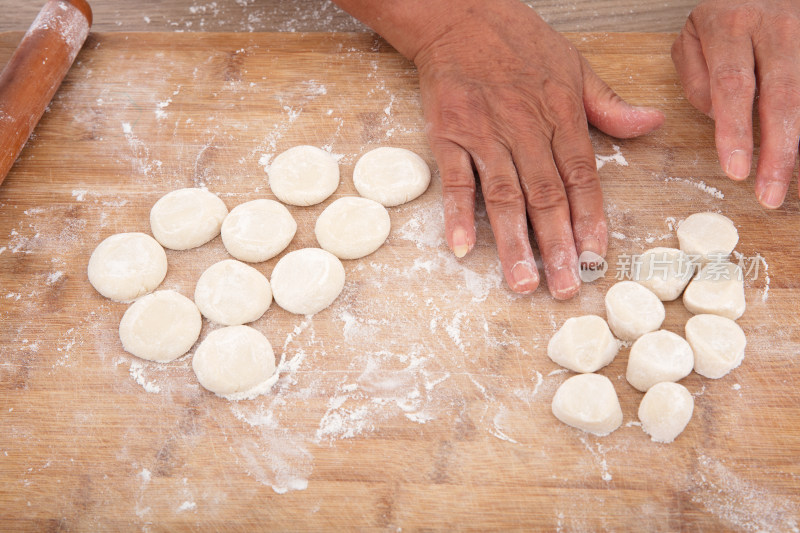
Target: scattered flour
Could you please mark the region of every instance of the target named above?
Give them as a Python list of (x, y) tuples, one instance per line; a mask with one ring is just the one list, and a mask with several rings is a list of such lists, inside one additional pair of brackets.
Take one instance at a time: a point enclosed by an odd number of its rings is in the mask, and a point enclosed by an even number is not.
[(704, 181), (691, 178), (667, 177), (663, 179), (666, 182), (678, 182), (690, 185), (704, 192), (717, 199), (724, 199), (724, 194), (717, 188), (707, 185)]
[(618, 165), (623, 166), (628, 166), (628, 162), (622, 154), (619, 145), (612, 145), (612, 149), (615, 150), (613, 154), (606, 156), (595, 154), (596, 164), (597, 171), (605, 166), (608, 163), (612, 162)]

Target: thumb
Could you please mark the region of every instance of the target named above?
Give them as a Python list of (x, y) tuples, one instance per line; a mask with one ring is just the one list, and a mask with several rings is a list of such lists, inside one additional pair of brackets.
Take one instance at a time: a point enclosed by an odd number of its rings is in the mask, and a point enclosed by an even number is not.
[(583, 102), (587, 118), (590, 123), (605, 133), (618, 138), (630, 138), (640, 136), (656, 129), (663, 124), (665, 118), (663, 113), (655, 108), (632, 106), (619, 97), (592, 69), (584, 57), (582, 59), (583, 85)]

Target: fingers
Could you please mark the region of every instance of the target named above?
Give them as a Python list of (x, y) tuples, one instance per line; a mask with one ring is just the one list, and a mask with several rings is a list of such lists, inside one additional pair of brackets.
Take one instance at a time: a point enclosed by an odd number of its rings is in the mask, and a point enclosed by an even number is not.
[(658, 128), (664, 121), (664, 114), (653, 108), (631, 106), (621, 98), (601, 79), (592, 70), (585, 58), (580, 58), (583, 72), (583, 102), (588, 121), (603, 132), (618, 138), (629, 138), (639, 136)]
[(516, 170), (507, 149), (499, 144), (495, 144), (484, 150), (471, 154), (480, 175), (482, 189), (491, 226), (494, 234), (499, 256), (507, 282), (512, 290), (519, 293), (530, 293), (538, 287), (539, 277), (529, 240), (525, 207), (525, 202)]
[(564, 186), (568, 200), (574, 239), (578, 255), (588, 250), (604, 257), (608, 246), (607, 227), (603, 206), (602, 190), (597, 172), (593, 148), (587, 133), (588, 129), (585, 119), (581, 116), (576, 116), (572, 121), (564, 120), (557, 126), (551, 143), (554, 160)]
[[(522, 139), (514, 149), (514, 160), (520, 173), (522, 186), (525, 193), (528, 214), (532, 223), (541, 255), (549, 290), (554, 298), (562, 300), (573, 297), (580, 289), (580, 279), (578, 275), (578, 260), (570, 218), (570, 207), (567, 202), (567, 194), (551, 156), (551, 146), (544, 138)], [(584, 246), (592, 246), (588, 232), (583, 242)]]
[(674, 43), (672, 49), (672, 59), (678, 73), (688, 101), (696, 108), (706, 115), (710, 114), (712, 108), (711, 101), (710, 81), (708, 69), (702, 47), (692, 20), (689, 18), (680, 34)]
[(445, 220), (445, 234), (449, 247), (458, 258), (462, 258), (474, 247), (476, 240), (474, 221), (475, 195), (475, 180), (469, 154), (458, 145), (449, 141), (436, 141), (431, 143), (440, 173), (443, 186), (443, 201)]
[(734, 27), (729, 31), (720, 32), (712, 39), (706, 40), (703, 46), (703, 53), (706, 59), (709, 71), (712, 114), (715, 121), (715, 137), (719, 160), (723, 170), (733, 180), (743, 180), (749, 175), (752, 160), (753, 144), (752, 110), (756, 84), (752, 44), (749, 34)]
[(758, 66), (759, 88), (759, 115), (761, 127), (761, 145), (755, 187), (756, 197), (763, 206), (769, 208), (778, 208), (783, 202), (793, 174), (798, 152), (798, 143), (800, 139), (800, 59), (792, 49), (798, 38), (794, 36), (792, 40), (781, 39), (780, 31), (776, 29), (763, 45), (764, 52), (756, 48), (756, 62)]

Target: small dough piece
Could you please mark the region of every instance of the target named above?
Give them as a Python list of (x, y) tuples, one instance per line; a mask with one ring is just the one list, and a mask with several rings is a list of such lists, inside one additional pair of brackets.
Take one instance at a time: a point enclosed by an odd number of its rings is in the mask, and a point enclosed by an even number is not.
[(425, 192), (431, 182), (431, 172), (424, 160), (415, 153), (405, 149), (390, 147), (381, 147), (368, 152), (361, 157), (356, 164), (353, 173), (353, 182), (360, 195), (378, 202), (387, 207), (396, 206), (410, 201), (418, 197)]
[(682, 222), (676, 231), (681, 250), (692, 257), (696, 261), (704, 262), (714, 257), (727, 258), (735, 247), (738, 241), (738, 232), (732, 221), (723, 215), (711, 212), (704, 212), (691, 215)]
[(587, 373), (573, 376), (562, 383), (557, 390), (553, 399), (551, 407), (554, 415), (561, 421), (566, 424), (599, 436), (605, 436), (617, 429), (622, 423), (623, 415), (616, 392), (612, 383), (607, 377), (597, 374)]
[(167, 193), (154, 204), (150, 212), (150, 223), (153, 234), (157, 241), (164, 247), (175, 250), (185, 250), (201, 246), (219, 235), (222, 223), (228, 213), (227, 208), (222, 200), (214, 194), (206, 190), (197, 188), (184, 188)]
[(547, 355), (556, 363), (570, 370), (581, 373), (591, 373), (611, 363), (619, 350), (619, 343), (613, 336), (606, 322), (601, 317), (594, 315), (569, 318), (548, 342)]
[(162, 290), (142, 297), (130, 306), (123, 315), (119, 328), (119, 334), (124, 349), (135, 356), (147, 360), (159, 362), (170, 362), (187, 353), (197, 340), (200, 334), (202, 323), (200, 313), (192, 300), (174, 291)]
[(339, 259), (329, 252), (316, 248), (305, 248), (288, 253), (278, 261), (272, 272), (271, 283), (274, 298), (277, 304), (285, 310), (295, 314), (312, 315), (328, 307), (338, 296), (344, 287), (345, 277), (344, 267)]
[(268, 340), (258, 331), (248, 326), (239, 325), (221, 328), (208, 334), (196, 351), (192, 360), (192, 367), (201, 385), (208, 390), (229, 400), (251, 399), (267, 391), (277, 380), (273, 350)]
[(694, 357), (692, 349), (688, 342), (678, 335), (666, 330), (660, 330), (643, 335), (632, 345), (629, 356), (626, 375), (627, 381), (638, 390), (644, 392), (657, 383), (669, 381), (674, 383), (690, 374), (694, 365)]
[(634, 281), (638, 282), (650, 290), (662, 301), (671, 301), (677, 299), (691, 279), (695, 271), (695, 265), (686, 253), (679, 249), (658, 247), (645, 251), (639, 258), (639, 262), (633, 272)]
[(698, 314), (689, 319), (685, 327), (686, 338), (694, 351), (694, 370), (699, 374), (705, 377), (715, 379), (721, 378), (740, 365), (745, 355), (746, 337), (741, 327), (732, 320), (724, 317), (711, 314)]
[(370, 199), (358, 197), (343, 197), (330, 204), (320, 215), (316, 223), (315, 232), (318, 242), (322, 248), (332, 253), (341, 259), (356, 259), (369, 255), (378, 249), (385, 241), (389, 234), (391, 225), (389, 213), (383, 205)]
[(635, 340), (644, 334), (659, 329), (665, 317), (665, 309), (659, 298), (647, 288), (633, 281), (621, 281), (612, 286), (606, 294), (605, 303), (608, 323), (611, 329), (618, 338), (627, 341)]
[(90, 257), (88, 265), (88, 278), (93, 287), (102, 295), (110, 299), (121, 302), (129, 302), (145, 294), (152, 292), (165, 278), (167, 271), (167, 259), (165, 251), (155, 239), (144, 233), (120, 233), (108, 237), (97, 246)]
[(734, 320), (742, 316), (746, 308), (743, 274), (739, 266), (729, 262), (712, 262), (703, 267), (687, 287), (683, 296), (683, 303), (687, 310), (694, 314), (716, 314)]
[(277, 156), (268, 169), (269, 185), (273, 193), (284, 203), (297, 206), (308, 206), (318, 204), (330, 196), (338, 188), (340, 177), (338, 162), (331, 154), (321, 149), (312, 146), (300, 145), (289, 149)]
[(272, 292), (267, 278), (256, 269), (239, 261), (230, 259), (218, 262), (207, 269), (200, 277), (197, 283), (194, 296), (196, 304), (203, 316), (216, 323), (228, 326), (239, 325), (255, 321), (267, 311), (272, 301)]
[(263, 262), (279, 254), (289, 245), (297, 230), (297, 224), (288, 209), (277, 201), (266, 199), (260, 199), (247, 202), (236, 206), (225, 219), (221, 227), (222, 241), (227, 251), (234, 257), (242, 261), (253, 262)]
[(661, 382), (651, 387), (643, 397), (638, 410), (638, 416), (642, 424), (642, 429), (651, 436), (652, 441), (663, 443), (671, 443), (683, 431), (688, 424), (693, 414), (694, 402), (692, 395), (685, 387), (679, 384), (670, 382)]

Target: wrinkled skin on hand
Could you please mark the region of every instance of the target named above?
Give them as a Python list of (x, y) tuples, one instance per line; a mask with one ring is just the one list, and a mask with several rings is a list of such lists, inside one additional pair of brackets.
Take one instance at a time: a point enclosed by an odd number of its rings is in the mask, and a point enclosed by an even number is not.
[(541, 255), (549, 290), (556, 299), (570, 299), (580, 288), (578, 256), (586, 250), (605, 256), (608, 240), (601, 190), (586, 121), (614, 137), (626, 138), (642, 135), (660, 126), (664, 118), (658, 110), (630, 106), (619, 98), (595, 73), (570, 42), (549, 27), (534, 11), (516, 0), (484, 2), (480, 9), (466, 7), (456, 20), (423, 47), (413, 57), (419, 71), (422, 98), (430, 143), (442, 177), (447, 242), (456, 255), (462, 258), (475, 244), (474, 210), (476, 182), (472, 166), (477, 170), (505, 277), (511, 289), (522, 294), (535, 290), (540, 281), (528, 234), (527, 221), (531, 222)]
[(689, 102), (715, 120), (715, 139), (721, 167), (732, 180), (745, 180), (750, 173), (753, 155), (753, 132), (752, 113), (755, 95), (758, 90), (757, 107), (761, 126), (760, 153), (756, 173), (755, 193), (760, 203), (766, 208), (777, 208), (783, 203), (794, 170), (800, 137), (800, 0), (705, 0), (695, 8), (673, 46), (672, 55)]

